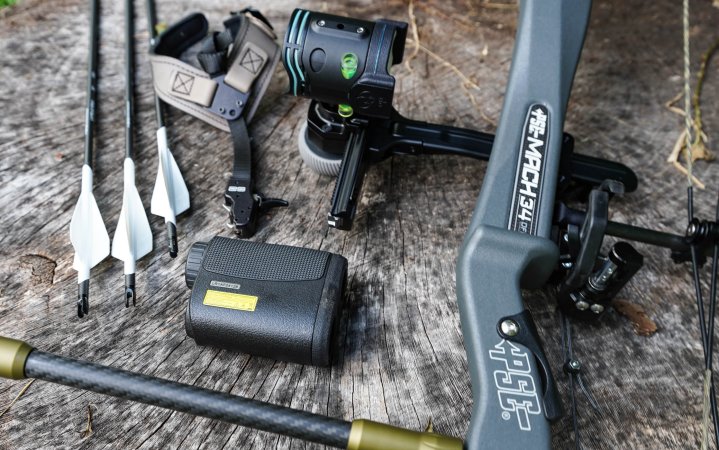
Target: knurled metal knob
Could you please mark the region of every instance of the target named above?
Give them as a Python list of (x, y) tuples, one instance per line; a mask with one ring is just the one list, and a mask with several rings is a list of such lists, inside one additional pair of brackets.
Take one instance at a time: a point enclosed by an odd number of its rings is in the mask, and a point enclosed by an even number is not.
[(208, 246), (208, 243), (202, 242), (196, 242), (190, 248), (186, 262), (185, 269), (185, 279), (187, 287), (191, 289), (192, 288), (202, 266), (202, 261), (203, 261), (205, 252)]

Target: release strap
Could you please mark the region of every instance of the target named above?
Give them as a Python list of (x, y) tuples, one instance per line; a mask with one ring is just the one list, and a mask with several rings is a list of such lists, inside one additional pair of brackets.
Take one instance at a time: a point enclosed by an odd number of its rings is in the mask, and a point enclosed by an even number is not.
[[(150, 53), (154, 86), (158, 96), (164, 101), (220, 129), (231, 133), (234, 153), (233, 172), (224, 196), (226, 208), (231, 216), (229, 225), (241, 237), (251, 237), (255, 232), (257, 219), (261, 211), (276, 206), (287, 206), (287, 201), (276, 199), (265, 199), (255, 192), (252, 174), (251, 140), (247, 128), (279, 60), (280, 49), (270, 23), (256, 10), (246, 9), (234, 14), (224, 22), (225, 30), (208, 34), (207, 20), (201, 13), (192, 14), (171, 27), (159, 36)], [(201, 70), (179, 59), (183, 52), (199, 42), (197, 57)]]
[(234, 149), (234, 161), (232, 174), (225, 193), (225, 208), (229, 211), (230, 221), (227, 226), (231, 228), (242, 238), (251, 237), (255, 233), (257, 219), (261, 213), (275, 207), (287, 207), (289, 202), (276, 198), (266, 198), (255, 192), (252, 175), (251, 152), (251, 141), (244, 118), (230, 122), (229, 121)]
[[(224, 22), (225, 31), (208, 34), (208, 23), (204, 15), (196, 13), (184, 18), (159, 35), (150, 50), (150, 57), (155, 91), (163, 101), (226, 132), (231, 131), (228, 122), (243, 117), (250, 121), (268, 85), (279, 59), (280, 49), (273, 31), (258, 11), (247, 9), (233, 15)], [(179, 59), (186, 50), (200, 42), (200, 50), (197, 56), (201, 69)]]

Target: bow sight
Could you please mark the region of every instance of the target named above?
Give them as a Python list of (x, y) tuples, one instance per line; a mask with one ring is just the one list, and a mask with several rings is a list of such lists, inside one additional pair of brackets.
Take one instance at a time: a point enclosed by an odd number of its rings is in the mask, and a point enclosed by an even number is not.
[[(338, 176), (327, 221), (330, 226), (345, 230), (351, 229), (365, 173), (368, 167), (396, 155), (450, 154), (488, 161), (494, 140), (494, 135), (472, 130), (411, 120), (404, 117), (392, 107), (395, 79), (389, 72), (391, 66), (400, 63), (403, 55), (407, 28), (407, 23), (384, 20), (373, 22), (296, 9), (291, 17), (282, 52), (282, 60), (290, 80), (290, 94), (311, 98), (307, 119), (299, 137), (299, 148), (304, 161), (314, 170), (324, 175)], [(574, 153), (574, 138), (565, 132), (562, 139), (561, 163), (558, 184), (560, 196), (567, 199), (583, 195), (607, 179), (619, 180), (630, 193), (637, 187), (636, 175), (622, 164)]]

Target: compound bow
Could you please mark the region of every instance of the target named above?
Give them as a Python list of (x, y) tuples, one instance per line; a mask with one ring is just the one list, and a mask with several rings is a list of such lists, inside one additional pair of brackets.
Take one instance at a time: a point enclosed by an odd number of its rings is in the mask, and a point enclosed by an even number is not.
[[(550, 448), (550, 422), (563, 414), (552, 373), (532, 320), (524, 305), (521, 288), (552, 287), (565, 314), (592, 321), (602, 316), (614, 296), (640, 268), (644, 259), (628, 242), (617, 242), (606, 252), (601, 251), (605, 235), (669, 248), (676, 263), (691, 261), (705, 357), (705, 423), (712, 411), (716, 440), (716, 403), (711, 373), (719, 239), (719, 218), (709, 221), (695, 218), (691, 175), (688, 190), (688, 225), (685, 235), (665, 233), (607, 220), (610, 197), (623, 193), (624, 184), (609, 178), (590, 190), (585, 211), (568, 207), (557, 195), (561, 170), (565, 113), (588, 22), (592, 0), (522, 0), (516, 42), (502, 113), (482, 189), (457, 262), (457, 292), (474, 396), (471, 424), (464, 442), (431, 433), (418, 433), (365, 421), (346, 422), (306, 413), (80, 362), (37, 351), (21, 342), (0, 338), (0, 375), (15, 378), (30, 376), (288, 435), (337, 447), (357, 449), (496, 449)], [(698, 270), (709, 256), (713, 259), (708, 315), (705, 310)], [(563, 333), (568, 357), (565, 369), (572, 374), (580, 369), (571, 356), (571, 336)], [(389, 22), (377, 22), (378, 44), (381, 48)], [(357, 149), (350, 138), (344, 158)], [(688, 0), (684, 0), (685, 26), (688, 16)], [(688, 41), (688, 26), (685, 27), (685, 47)], [(705, 425), (705, 444), (710, 426)], [(685, 72), (688, 80), (688, 55)]]

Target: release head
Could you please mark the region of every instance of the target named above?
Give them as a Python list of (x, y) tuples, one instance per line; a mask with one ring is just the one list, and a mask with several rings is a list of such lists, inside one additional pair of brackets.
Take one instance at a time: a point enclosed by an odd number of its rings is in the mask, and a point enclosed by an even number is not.
[(25, 363), (29, 354), (34, 349), (29, 345), (22, 341), (0, 336), (0, 377), (16, 380), (25, 378)]
[(356, 114), (367, 116), (385, 118), (391, 114), (395, 80), (389, 73), (390, 67), (402, 61), (407, 31), (407, 23), (381, 19), (375, 22), (337, 16), (300, 9), (296, 9), (292, 15), (284, 40), (282, 59), (290, 80), (290, 93), (299, 96), (305, 96), (324, 103), (341, 106), (341, 114), (346, 117)]

